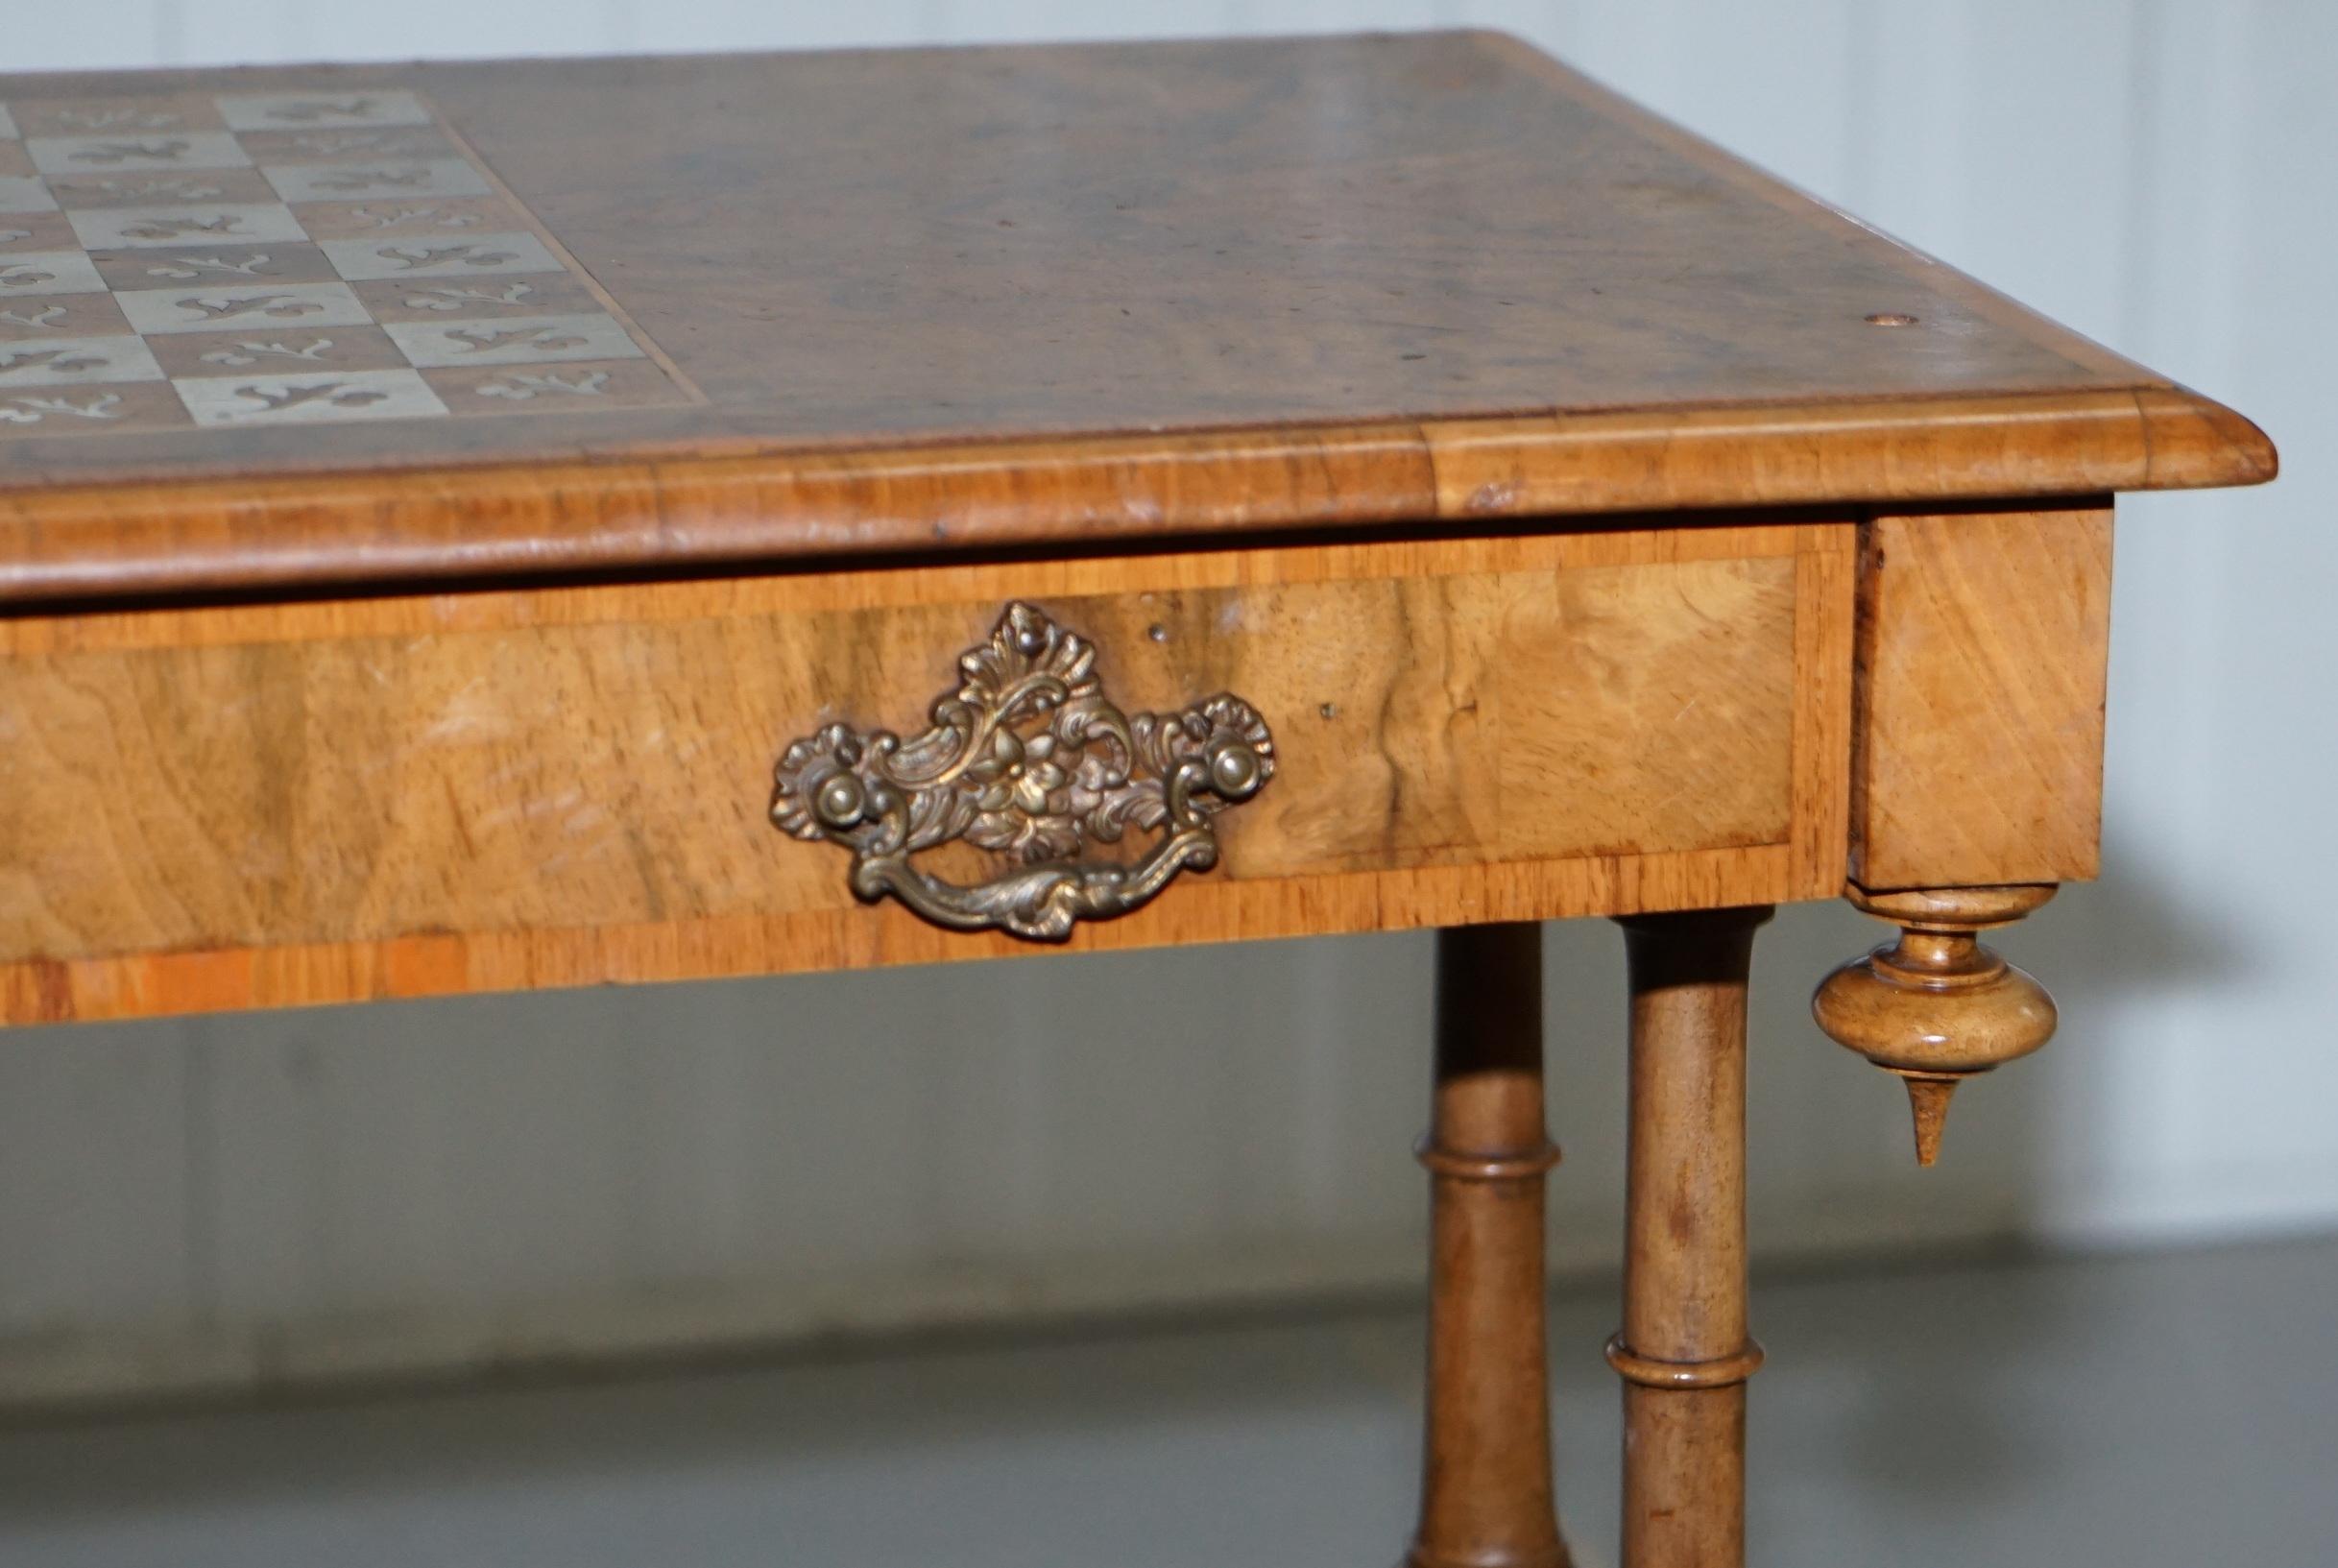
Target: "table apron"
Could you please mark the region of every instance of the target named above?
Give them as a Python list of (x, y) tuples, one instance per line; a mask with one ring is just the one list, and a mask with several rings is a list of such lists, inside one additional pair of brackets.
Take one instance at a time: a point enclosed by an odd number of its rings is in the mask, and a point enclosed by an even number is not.
[[(776, 832), (767, 817), (780, 748), (830, 721), (916, 733), (1009, 601), (1027, 601), (1094, 643), (1116, 704), (1171, 712), (1218, 690), (1240, 693), (1273, 726), (1275, 775), (1258, 796), (1220, 817), (1223, 856), (1128, 917), (1080, 927), (1071, 946), (1105, 948), (1772, 903), (1838, 892), (1848, 836), (1857, 519), (1846, 514), (1527, 534), (19, 617), (0, 627), (0, 1018), (28, 1022), (540, 986), (840, 968), (1058, 949), (930, 928), (890, 900), (864, 905), (846, 885), (847, 856)], [(937, 862), (978, 879), (986, 854), (952, 845)]]

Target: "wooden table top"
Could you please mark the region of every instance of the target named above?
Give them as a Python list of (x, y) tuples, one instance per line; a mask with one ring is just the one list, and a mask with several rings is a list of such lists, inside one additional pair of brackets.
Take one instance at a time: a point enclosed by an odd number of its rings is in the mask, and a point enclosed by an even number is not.
[(1452, 33), (1396, 37), (0, 78), (0, 598), (102, 595), (1127, 539), (1506, 516), (1811, 501), (2075, 494), (2270, 478), (2273, 450), (2248, 422), (1757, 173), (1506, 37)]

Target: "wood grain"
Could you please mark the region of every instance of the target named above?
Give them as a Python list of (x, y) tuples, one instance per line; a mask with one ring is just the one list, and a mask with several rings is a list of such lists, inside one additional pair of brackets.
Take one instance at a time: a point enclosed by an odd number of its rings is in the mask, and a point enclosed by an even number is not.
[(1417, 1153), (1432, 1176), (1430, 1339), (1420, 1519), (1405, 1568), (1570, 1568), (1554, 1500), (1546, 1337), (1545, 1204), (1547, 1176), (1559, 1155), (1545, 1134), (1541, 929), (1531, 922), (1443, 930), (1437, 942), (1434, 1091), (1432, 1125)]
[(852, 966), (1013, 951), (1008, 942), (944, 937), (890, 908), (856, 905), (837, 850), (784, 840), (764, 822), (772, 761), (784, 742), (831, 718), (914, 728), (1008, 597), (1030, 597), (1098, 643), (1107, 692), (1130, 707), (1171, 707), (1222, 688), (1258, 703), (1275, 726), (1280, 771), (1269, 789), (1224, 819), (1225, 864), (1079, 943), (1106, 947), (1826, 895), (1841, 879), (1836, 818), (1810, 803), (1842, 795), (1844, 683), (1819, 673), (1849, 664), (1847, 591), (1854, 528), (1847, 520), (1349, 545), (424, 597), (128, 612), (0, 622), (0, 951), (11, 966), (10, 1016), (86, 1016), (514, 985)]
[(2042, 985), (1978, 939), (1979, 932), (2013, 923), (2050, 901), (2057, 889), (2051, 884), (1871, 892), (1853, 884), (1845, 895), (1863, 911), (1899, 926), (1896, 942), (1840, 966), (1821, 982), (1811, 1001), (1814, 1019), (1830, 1038), (1902, 1079), (1910, 1098), (1918, 1165), (1933, 1166), (1939, 1157), (1947, 1111), (1956, 1089), (1971, 1077), (2040, 1049), (2057, 1029), (2058, 1008)]
[(1609, 1361), (1624, 1379), (1626, 1431), (1622, 1540), (1624, 1568), (1742, 1568), (1745, 1558), (1745, 1438), (1747, 1384), (1763, 1356), (1749, 1333), (1746, 1200), (1746, 1008), (1752, 940), (1769, 908), (1743, 908), (1640, 917), (1625, 921), (1630, 989), (1630, 1092), (1624, 1326), (1608, 1346)]
[(2121, 394), (1884, 406), (1785, 405), (1707, 415), (1639, 412), (1506, 421), (1060, 440), (657, 462), (563, 461), (523, 468), (426, 467), (399, 472), (62, 486), (21, 493), (0, 486), (0, 602), (569, 573), (625, 567), (902, 554), (939, 558), (969, 549), (1205, 540), (1280, 530), (1403, 528), (1435, 518), (1476, 528), (1509, 518), (1855, 500), (1933, 500), (2256, 483), (2274, 476), (2272, 449), (2182, 439), (2211, 421), (2186, 401), (2153, 403)]
[(2084, 880), (2098, 871), (2112, 523), (2107, 504), (2087, 507), (1914, 516), (1879, 514), (1863, 530), (1859, 605), (1859, 734), (1852, 778), (1852, 879), (1869, 890)]
[[(480, 158), (710, 401), (602, 414), (17, 441), (0, 467), (0, 598), (416, 580), (1050, 542), (1058, 544), (1561, 513), (2068, 494), (2270, 478), (2273, 449), (2249, 423), (1786, 188), (1506, 38), (1450, 35), (1000, 50), (387, 66), (238, 73), (235, 86), (418, 87), (443, 108)], [(0, 79), (5, 98), (218, 90), (221, 72)]]

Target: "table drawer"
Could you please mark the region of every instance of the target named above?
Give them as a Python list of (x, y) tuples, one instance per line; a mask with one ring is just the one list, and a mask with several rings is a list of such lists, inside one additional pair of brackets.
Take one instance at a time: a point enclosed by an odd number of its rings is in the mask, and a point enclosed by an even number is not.
[[(1222, 689), (1244, 697), (1272, 727), (1274, 777), (1218, 820), (1222, 856), (1124, 919), (1080, 926), (1072, 945), (1099, 948), (1829, 896), (1844, 875), (1853, 525), (1813, 521), (1299, 547), (31, 618), (0, 622), (0, 964), (6, 1018), (21, 1020), (875, 964), (1032, 950), (1010, 936), (942, 931), (890, 901), (864, 905), (847, 886), (848, 855), (776, 832), (768, 817), (775, 761), (788, 741), (832, 720), (914, 733), (1011, 599), (1030, 602), (1095, 644), (1103, 689), (1124, 710), (1173, 710)], [(975, 851), (943, 851), (979, 876)]]

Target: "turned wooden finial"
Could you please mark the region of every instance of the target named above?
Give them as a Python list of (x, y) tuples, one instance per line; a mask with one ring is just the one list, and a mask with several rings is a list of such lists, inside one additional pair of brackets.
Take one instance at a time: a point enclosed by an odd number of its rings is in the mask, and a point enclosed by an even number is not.
[(1978, 940), (1978, 932), (2017, 921), (2047, 902), (2058, 889), (2049, 884), (1871, 893), (1853, 884), (1845, 894), (1862, 911), (1900, 926), (1898, 939), (1829, 974), (1813, 997), (1813, 1015), (1827, 1036), (1902, 1078), (1910, 1096), (1919, 1165), (1935, 1164), (1951, 1096), (1964, 1079), (2037, 1050), (2052, 1037), (2058, 1021), (2054, 1001), (2039, 982)]

